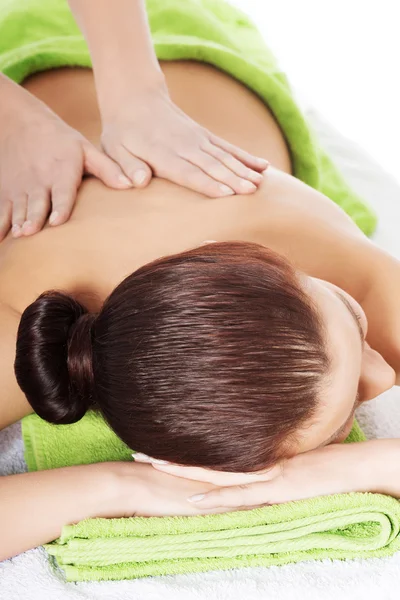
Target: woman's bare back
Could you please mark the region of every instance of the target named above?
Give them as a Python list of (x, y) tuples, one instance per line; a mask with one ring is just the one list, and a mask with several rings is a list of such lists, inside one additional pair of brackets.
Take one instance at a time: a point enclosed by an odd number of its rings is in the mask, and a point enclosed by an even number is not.
[[(69, 222), (58, 228), (47, 227), (44, 231), (30, 238), (14, 240), (10, 237), (0, 246), (0, 263), (1, 299), (21, 311), (44, 289), (59, 288), (95, 293), (99, 303), (129, 273), (152, 259), (192, 247), (207, 239), (250, 239), (245, 224), (246, 216), (252, 208), (255, 198), (244, 196), (210, 199), (161, 179), (154, 179), (147, 189), (120, 191), (110, 190), (94, 178), (85, 181), (80, 189), (76, 206)], [(278, 126), (262, 101), (241, 84), (210, 66), (182, 62), (163, 65), (168, 84), (175, 101), (194, 118), (218, 134), (248, 150), (267, 157), (273, 165), (283, 170), (290, 171), (290, 159), (286, 144)], [(26, 82), (26, 88), (41, 99), (65, 120), (93, 141), (99, 142), (100, 124), (92, 73), (84, 69), (62, 69), (36, 75)]]

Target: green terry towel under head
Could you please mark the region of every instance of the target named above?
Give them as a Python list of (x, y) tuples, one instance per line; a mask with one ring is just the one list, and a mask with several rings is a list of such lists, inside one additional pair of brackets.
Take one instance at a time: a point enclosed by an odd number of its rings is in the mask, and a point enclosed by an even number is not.
[[(400, 503), (393, 498), (377, 494), (355, 493), (328, 496), (232, 513), (192, 517), (89, 519), (74, 525), (65, 526), (59, 539), (46, 546), (48, 552), (55, 556), (69, 581), (127, 579), (156, 575), (177, 574), (239, 567), (280, 565), (296, 561), (330, 558), (380, 557), (392, 554), (400, 549)], [(36, 414), (23, 419), (23, 435), (25, 443), (25, 457), (30, 471), (109, 460), (131, 460), (131, 452), (114, 434), (96, 412), (89, 412), (81, 422), (72, 425), (56, 426), (43, 422)], [(346, 442), (361, 442), (366, 439), (356, 422)]]
[[(350, 494), (320, 498), (241, 512), (197, 517), (94, 519), (64, 527), (61, 538), (47, 547), (71, 580), (118, 579), (246, 566), (267, 565), (322, 558), (349, 558), (357, 556), (384, 556), (398, 550), (399, 504), (392, 498), (370, 494)], [(254, 26), (244, 14), (220, 0), (149, 0), (147, 4), (153, 38), (158, 58), (165, 60), (187, 59), (207, 62), (232, 75), (259, 95), (271, 109), (284, 134), (291, 152), (295, 176), (324, 193), (344, 208), (365, 233), (372, 234), (376, 221), (374, 214), (347, 185), (329, 158), (318, 146), (292, 95), (288, 82)], [(18, 82), (35, 72), (65, 66), (90, 67), (88, 50), (64, 0), (14, 0), (0, 3), (0, 70)], [(23, 420), (23, 431), (28, 469), (33, 470), (110, 460), (131, 460), (130, 451), (109, 429), (97, 414), (90, 413), (76, 425), (55, 427), (44, 422), (34, 415)], [(353, 441), (363, 439), (357, 426), (353, 431)]]

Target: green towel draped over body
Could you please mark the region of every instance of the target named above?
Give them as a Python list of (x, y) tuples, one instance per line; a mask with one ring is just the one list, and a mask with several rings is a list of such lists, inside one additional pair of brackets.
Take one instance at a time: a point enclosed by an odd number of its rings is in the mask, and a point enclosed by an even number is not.
[[(60, 539), (46, 547), (65, 571), (69, 580), (118, 579), (246, 566), (278, 564), (320, 558), (349, 558), (359, 556), (384, 556), (398, 550), (400, 514), (398, 501), (378, 494), (347, 494), (313, 499), (241, 512), (195, 517), (92, 519), (64, 528)], [(347, 185), (329, 158), (319, 147), (294, 99), (285, 76), (254, 26), (243, 13), (220, 0), (149, 0), (147, 5), (155, 47), (159, 59), (168, 60), (188, 59), (207, 62), (237, 78), (261, 97), (272, 111), (284, 134), (290, 149), (295, 176), (322, 192), (343, 207), (365, 233), (371, 234), (376, 222), (375, 215)], [(88, 50), (64, 0), (7, 0), (0, 3), (0, 70), (19, 83), (34, 72), (65, 66), (90, 67)], [(97, 414), (89, 413), (79, 423), (68, 426), (52, 426), (33, 415), (23, 419), (23, 434), (29, 471), (109, 460), (130, 460), (130, 451), (110, 430)], [(350, 440), (362, 441), (362, 433), (356, 425)]]

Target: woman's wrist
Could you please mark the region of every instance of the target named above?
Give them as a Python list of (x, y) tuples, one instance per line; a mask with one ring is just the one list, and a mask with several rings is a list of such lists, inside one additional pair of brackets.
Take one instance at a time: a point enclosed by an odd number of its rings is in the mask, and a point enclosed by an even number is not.
[[(85, 488), (85, 515), (83, 518), (103, 518), (122, 517), (127, 513), (124, 509), (122, 498), (124, 497), (124, 469), (131, 467), (131, 463), (127, 464), (123, 462), (106, 462), (83, 466), (86, 470), (85, 477), (86, 481)], [(133, 475), (133, 470), (130, 474)]]

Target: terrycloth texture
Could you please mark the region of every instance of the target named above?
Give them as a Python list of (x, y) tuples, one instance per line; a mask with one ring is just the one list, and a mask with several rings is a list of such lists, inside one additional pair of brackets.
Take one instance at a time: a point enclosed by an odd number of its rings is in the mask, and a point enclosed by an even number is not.
[[(275, 59), (249, 18), (242, 12), (221, 0), (148, 0), (147, 7), (154, 43), (158, 58), (164, 60), (190, 59), (209, 63), (232, 75), (257, 93), (272, 110), (284, 133), (291, 151), (295, 176), (322, 192), (341, 206), (368, 235), (372, 233), (376, 224), (375, 214), (349, 187), (326, 153), (320, 148), (293, 97), (285, 75), (280, 71)], [(91, 63), (86, 45), (72, 17), (65, 0), (4, 0), (0, 5), (0, 70), (18, 82), (35, 72), (62, 66), (78, 66), (89, 67)]]
[(69, 581), (127, 579), (155, 575), (175, 574), (242, 567), (279, 565), (311, 559), (386, 556), (400, 549), (400, 503), (392, 498), (375, 494), (343, 494), (245, 511), (206, 516), (165, 518), (101, 519), (86, 520), (76, 525), (64, 527), (62, 536), (57, 543), (46, 546), (48, 552), (55, 556)]
[[(72, 581), (126, 579), (155, 575), (173, 574), (248, 566), (268, 566), (313, 559), (382, 556), (394, 553), (400, 546), (400, 503), (392, 498), (373, 494), (343, 494), (232, 513), (192, 517), (89, 519), (78, 524), (64, 527), (61, 538), (54, 543), (46, 545), (48, 552), (56, 557), (59, 566), (65, 570), (67, 579)], [(36, 414), (26, 417), (22, 423), (26, 462), (30, 471), (108, 460), (130, 460), (130, 451), (112, 432), (97, 413), (91, 411), (80, 423), (64, 426), (55, 426), (42, 421)], [(346, 442), (356, 442), (366, 439), (356, 422)]]

